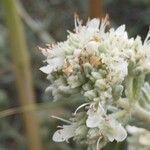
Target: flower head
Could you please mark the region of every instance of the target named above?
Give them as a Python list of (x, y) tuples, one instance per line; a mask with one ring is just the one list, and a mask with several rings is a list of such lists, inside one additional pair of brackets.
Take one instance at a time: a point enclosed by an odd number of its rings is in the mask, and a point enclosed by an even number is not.
[[(116, 29), (111, 28), (106, 31), (106, 26), (109, 24), (106, 18), (104, 20), (94, 19), (88, 21), (85, 26), (76, 16), (75, 21), (75, 32), (68, 31), (67, 40), (48, 47), (45, 49), (41, 49), (42, 53), (46, 56), (46, 61), (47, 65), (41, 68), (40, 70), (47, 74), (50, 81), (50, 86), (46, 89), (53, 95), (54, 100), (58, 100), (64, 96), (69, 96), (77, 93), (81, 99), (84, 100), (82, 105), (78, 107), (73, 117), (71, 125), (65, 125), (54, 133), (53, 138), (54, 141), (59, 142), (68, 141), (68, 139), (72, 137), (80, 142), (85, 143), (92, 142), (92, 145), (103, 145), (109, 141), (111, 142), (115, 140), (119, 142), (124, 140), (127, 136), (127, 133), (125, 129), (121, 124), (122, 122), (119, 115), (115, 115), (123, 110), (118, 107), (116, 101), (129, 95), (126, 84), (124, 84), (129, 76), (132, 76), (136, 74), (136, 82), (140, 73), (146, 74), (146, 73), (150, 72), (150, 38), (150, 34), (149, 32), (143, 44), (140, 37), (135, 38), (129, 38), (124, 25), (122, 25)], [(137, 84), (134, 84), (140, 89), (141, 84)], [(79, 119), (78, 115), (83, 117)], [(134, 93), (139, 93), (138, 90)], [(84, 110), (80, 111), (84, 108)]]

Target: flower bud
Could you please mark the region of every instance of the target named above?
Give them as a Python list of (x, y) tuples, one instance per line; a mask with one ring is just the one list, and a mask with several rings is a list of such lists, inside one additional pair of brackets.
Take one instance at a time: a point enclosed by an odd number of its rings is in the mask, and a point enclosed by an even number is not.
[(117, 85), (113, 87), (112, 90), (113, 99), (116, 100), (117, 100), (121, 97), (123, 90), (123, 86), (121, 85)]
[(97, 97), (96, 91), (92, 90), (85, 92), (84, 95), (86, 97), (90, 100), (92, 100), (96, 97)]

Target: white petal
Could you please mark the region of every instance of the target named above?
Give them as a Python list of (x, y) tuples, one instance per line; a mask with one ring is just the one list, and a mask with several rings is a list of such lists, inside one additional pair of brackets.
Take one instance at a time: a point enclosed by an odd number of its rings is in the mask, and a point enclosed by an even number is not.
[(52, 59), (48, 59), (47, 62), (48, 63), (53, 66), (54, 66), (54, 67), (63, 65), (64, 59), (61, 57), (56, 57)]
[[(114, 139), (119, 142), (124, 140), (127, 136), (127, 133), (123, 126), (114, 119), (110, 117), (107, 117), (107, 118), (104, 123), (101, 127), (103, 129), (101, 129), (107, 137), (110, 142), (111, 140), (111, 143)], [(105, 127), (106, 125), (107, 127), (107, 128)]]
[(44, 66), (40, 68), (41, 71), (47, 74), (49, 74), (52, 70), (53, 69), (51, 65), (46, 65), (48, 66)]
[(104, 114), (104, 110), (100, 104), (99, 106), (96, 111), (95, 108), (92, 106), (87, 112), (88, 117), (86, 121), (86, 123), (87, 127), (91, 128), (98, 127), (103, 120), (102, 115)]
[(54, 133), (53, 137), (53, 141), (58, 142), (69, 141), (67, 140), (75, 135), (76, 126), (74, 125), (65, 125), (64, 124), (63, 129), (58, 130)]
[(47, 66), (44, 66), (40, 68), (41, 71), (47, 74), (49, 74), (53, 71), (58, 67), (61, 67), (63, 65), (64, 59), (61, 57), (56, 57), (52, 59), (49, 59), (47, 60), (48, 64)]
[(116, 127), (116, 133), (115, 137), (116, 141), (120, 142), (121, 141), (125, 140), (126, 136), (127, 138), (127, 133), (123, 126), (120, 124)]
[(91, 128), (98, 127), (100, 123), (102, 120), (103, 119), (99, 116), (95, 116), (91, 117), (87, 117), (89, 118), (87, 119), (86, 122), (87, 127)]
[(95, 18), (93, 19), (88, 22), (87, 23), (87, 27), (94, 28), (94, 29), (98, 29), (100, 24), (100, 20)]
[(124, 37), (124, 39), (127, 39), (128, 37), (127, 32), (125, 32), (125, 25), (122, 25), (116, 29), (115, 33), (116, 35)]
[(62, 142), (66, 140), (64, 134), (63, 129), (59, 130), (58, 130), (54, 133), (53, 137), (53, 141), (58, 142)]

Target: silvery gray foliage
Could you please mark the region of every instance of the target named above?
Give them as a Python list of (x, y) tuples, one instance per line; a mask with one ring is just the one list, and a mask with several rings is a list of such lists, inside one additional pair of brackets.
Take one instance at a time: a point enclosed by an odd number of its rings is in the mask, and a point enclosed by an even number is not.
[(63, 125), (62, 128), (56, 131), (53, 136), (53, 140), (56, 142), (68, 141), (72, 137), (76, 142), (87, 144), (89, 149), (102, 148), (107, 142), (111, 142), (115, 140), (118, 142), (125, 140), (127, 136), (127, 132), (124, 126), (128, 123), (128, 119), (131, 117), (129, 109), (123, 108), (119, 106), (119, 101), (121, 100), (132, 105), (132, 106), (141, 100), (142, 94), (147, 95), (147, 84), (141, 89), (144, 83), (145, 75), (150, 72), (150, 31), (148, 34), (144, 42), (142, 42), (140, 35), (135, 38), (129, 38), (127, 33), (125, 30), (125, 25), (122, 25), (116, 29), (110, 28), (107, 32), (106, 29), (109, 23), (106, 16), (106, 18), (102, 20), (96, 19), (89, 20), (84, 26), (82, 22), (75, 16), (75, 28), (74, 32), (68, 31), (67, 40), (56, 44), (57, 45), (48, 45), (47, 48), (40, 48), (43, 54), (46, 58), (47, 65), (39, 69), (48, 75), (47, 78), (50, 82), (49, 87), (45, 90), (50, 91), (55, 100), (59, 100), (62, 96), (66, 96), (78, 93), (85, 98), (82, 105), (77, 108), (74, 114), (67, 123), (67, 125)]

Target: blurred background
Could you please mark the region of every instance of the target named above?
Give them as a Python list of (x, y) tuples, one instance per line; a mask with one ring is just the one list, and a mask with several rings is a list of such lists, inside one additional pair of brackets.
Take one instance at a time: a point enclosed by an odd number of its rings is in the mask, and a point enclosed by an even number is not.
[[(52, 136), (58, 125), (63, 123), (51, 118), (52, 115), (68, 118), (73, 110), (81, 103), (77, 100), (69, 101), (69, 99), (51, 103), (53, 98), (45, 93), (45, 89), (49, 84), (44, 74), (39, 71), (39, 69), (43, 64), (44, 57), (43, 57), (38, 49), (38, 46), (43, 47), (47, 44), (65, 40), (67, 35), (67, 30), (74, 30), (74, 13), (77, 13), (84, 22), (89, 18), (97, 17), (100, 18), (108, 14), (109, 15), (112, 26), (116, 27), (122, 24), (126, 24), (129, 35), (134, 37), (138, 34), (144, 38), (148, 30), (150, 23), (150, 0), (19, 0), (0, 0), (0, 150), (81, 150), (86, 149), (86, 146), (81, 146), (76, 144), (71, 140), (69, 144), (63, 143), (54, 143), (52, 140)], [(116, 142), (107, 145), (104, 149), (107, 150), (124, 150), (128, 149), (133, 150), (144, 150), (144, 145), (140, 149), (140, 145), (136, 146), (136, 140), (129, 140), (130, 146), (125, 142), (117, 144)], [(150, 150), (149, 146), (147, 150)]]

